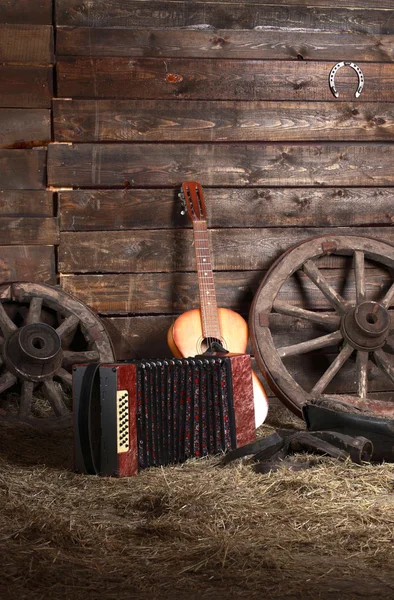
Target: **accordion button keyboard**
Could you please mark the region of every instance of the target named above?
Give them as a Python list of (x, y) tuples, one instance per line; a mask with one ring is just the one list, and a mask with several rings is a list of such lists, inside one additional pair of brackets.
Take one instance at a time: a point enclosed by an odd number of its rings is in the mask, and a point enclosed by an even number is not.
[(117, 393), (117, 439), (118, 453), (127, 452), (129, 449), (129, 397), (127, 390), (118, 390)]

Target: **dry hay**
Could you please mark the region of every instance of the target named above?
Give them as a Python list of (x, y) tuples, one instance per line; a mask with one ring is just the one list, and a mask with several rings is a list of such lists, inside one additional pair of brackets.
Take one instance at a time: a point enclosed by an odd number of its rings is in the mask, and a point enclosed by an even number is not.
[(216, 459), (190, 461), (182, 466), (148, 470), (130, 479), (108, 479), (78, 475), (70, 471), (72, 438), (70, 431), (42, 434), (0, 423), (0, 496), (1, 500), (0, 595), (2, 599), (129, 599), (260, 598), (394, 598), (394, 570), (392, 566), (394, 513), (393, 466), (358, 466), (326, 459), (312, 469), (299, 472), (281, 471), (265, 475), (256, 474), (244, 462), (219, 468)]

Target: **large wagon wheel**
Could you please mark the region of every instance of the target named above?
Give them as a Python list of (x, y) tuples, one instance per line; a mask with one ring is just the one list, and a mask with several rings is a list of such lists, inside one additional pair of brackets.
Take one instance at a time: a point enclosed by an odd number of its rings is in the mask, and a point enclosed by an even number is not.
[(351, 235), (318, 237), (302, 243), (289, 250), (271, 267), (259, 288), (253, 302), (250, 317), (251, 338), (257, 362), (275, 393), (296, 415), (301, 416), (303, 405), (314, 398), (329, 395), (379, 415), (394, 418), (394, 308), (394, 280), (393, 276), (394, 258), (394, 246), (373, 239)]
[(73, 364), (86, 363), (95, 361), (111, 362), (115, 359), (110, 339), (98, 317), (82, 302), (59, 289), (42, 284), (18, 282), (0, 286), (0, 419), (18, 423), (27, 423), (36, 427), (49, 429), (66, 427), (71, 424), (70, 394), (72, 382), (71, 368)]

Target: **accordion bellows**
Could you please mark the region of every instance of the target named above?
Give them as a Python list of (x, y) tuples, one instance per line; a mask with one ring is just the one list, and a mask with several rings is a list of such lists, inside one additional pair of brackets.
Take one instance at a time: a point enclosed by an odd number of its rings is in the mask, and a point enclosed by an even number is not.
[(200, 457), (227, 451), (255, 440), (255, 420), (250, 355), (211, 355), (184, 359), (144, 360), (121, 363), (93, 365), (80, 365), (73, 368), (74, 460), (75, 470), (79, 472), (115, 476), (130, 476), (145, 468), (182, 462), (191, 457)]

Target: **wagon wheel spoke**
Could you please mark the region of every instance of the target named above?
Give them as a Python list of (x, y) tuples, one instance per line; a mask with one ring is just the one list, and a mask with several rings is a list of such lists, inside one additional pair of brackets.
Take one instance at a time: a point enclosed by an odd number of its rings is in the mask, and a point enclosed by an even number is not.
[(393, 283), (385, 295), (381, 302), (382, 305), (387, 309), (390, 307), (394, 299), (394, 283)]
[(303, 354), (332, 345), (342, 340), (343, 336), (340, 330), (331, 333), (305, 342), (303, 342), (293, 345), (277, 348), (278, 353), (281, 358), (289, 356), (299, 355)]
[(67, 336), (75, 331), (80, 321), (76, 315), (71, 315), (62, 322), (60, 326), (56, 328), (56, 332), (61, 339)]
[(356, 365), (357, 381), (358, 396), (361, 398), (367, 398), (368, 386), (367, 372), (369, 357), (369, 353), (365, 351), (358, 350), (357, 353)]
[(44, 393), (57, 417), (68, 415), (70, 411), (68, 409), (65, 404), (61, 393), (59, 389), (56, 385), (53, 379), (48, 379), (43, 382), (43, 389)]
[(320, 395), (325, 390), (327, 386), (334, 377), (339, 371), (354, 351), (353, 347), (346, 343), (336, 358), (325, 372), (317, 382), (311, 391), (311, 394), (315, 397)]
[(83, 364), (88, 363), (95, 362), (99, 361), (99, 353), (95, 349), (90, 351), (83, 351), (79, 352), (69, 351), (63, 351), (63, 362), (62, 366), (65, 368), (70, 367), (74, 364)]
[(17, 380), (17, 377), (10, 372), (5, 372), (0, 378), (0, 393), (1, 393), (5, 391), (15, 384)]
[(29, 309), (26, 320), (26, 324), (36, 323), (40, 321), (41, 314), (43, 302), (43, 298), (36, 296), (31, 298)]
[(340, 324), (340, 316), (331, 312), (324, 312), (320, 313), (300, 308), (301, 307), (294, 306), (286, 302), (277, 300), (274, 304), (274, 308), (277, 313), (303, 319), (315, 323), (325, 326), (328, 326), (338, 328)]
[(355, 276), (356, 296), (356, 300), (357, 304), (365, 301), (366, 297), (365, 274), (365, 267), (364, 252), (356, 250), (354, 253), (354, 268)]
[(72, 385), (72, 375), (65, 369), (61, 367), (56, 371), (55, 376), (59, 378), (63, 383), (71, 387)]
[(385, 352), (380, 348), (373, 353), (377, 365), (381, 370), (382, 372), (386, 374), (391, 381), (394, 382), (394, 367), (388, 358)]
[(22, 389), (20, 397), (19, 409), (19, 413), (18, 413), (20, 417), (28, 417), (31, 413), (31, 409), (33, 397), (34, 382), (30, 381), (24, 381), (22, 385)]
[(18, 329), (17, 327), (12, 321), (7, 314), (2, 303), (0, 301), (0, 327), (5, 337), (9, 337), (12, 333)]
[(337, 293), (327, 280), (319, 269), (312, 260), (308, 260), (303, 264), (302, 268), (305, 273), (320, 290), (327, 299), (340, 314), (344, 314), (350, 306), (341, 295)]

